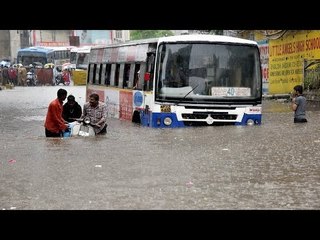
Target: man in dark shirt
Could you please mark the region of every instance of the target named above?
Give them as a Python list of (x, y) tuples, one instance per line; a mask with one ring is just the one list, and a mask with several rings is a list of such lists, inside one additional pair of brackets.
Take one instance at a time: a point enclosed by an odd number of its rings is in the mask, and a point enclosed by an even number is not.
[(75, 101), (75, 97), (73, 95), (69, 95), (67, 99), (67, 101), (63, 106), (63, 115), (62, 113), (64, 120), (66, 120), (68, 122), (72, 122), (81, 117), (82, 113), (82, 109), (80, 105)]

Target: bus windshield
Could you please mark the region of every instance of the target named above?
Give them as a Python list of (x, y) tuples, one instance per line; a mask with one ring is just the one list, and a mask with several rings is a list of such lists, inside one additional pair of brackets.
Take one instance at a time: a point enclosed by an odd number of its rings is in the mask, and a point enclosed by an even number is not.
[(186, 102), (190, 101), (205, 102), (213, 100), (231, 101), (245, 99), (257, 99), (261, 97), (261, 73), (259, 55), (259, 51), (257, 47), (252, 45), (246, 45), (215, 43), (163, 43), (159, 45), (157, 56), (155, 86), (155, 101), (177, 101)]
[(87, 70), (90, 56), (91, 46), (84, 46), (80, 47), (76, 47), (70, 50), (70, 63), (74, 65), (74, 68), (79, 69)]
[(88, 67), (89, 60), (90, 54), (90, 52), (84, 53), (86, 52), (79, 52), (77, 55), (76, 64), (76, 68), (79, 69), (85, 69), (85, 71)]
[(75, 51), (70, 51), (70, 63), (75, 65), (76, 63), (77, 52)]
[(70, 49), (73, 47), (44, 47), (37, 46), (33, 47), (30, 47), (18, 50), (17, 57), (17, 62), (20, 63), (25, 66), (36, 63), (37, 62), (42, 64), (43, 65), (48, 63), (52, 63), (56, 65), (61, 65), (67, 62), (70, 62)]
[(34, 64), (32, 63), (39, 62), (43, 64), (43, 65), (47, 63), (47, 57), (45, 56), (24, 56), (26, 57), (22, 57), (20, 61), (17, 62), (19, 62), (24, 66), (28, 66), (30, 64)]

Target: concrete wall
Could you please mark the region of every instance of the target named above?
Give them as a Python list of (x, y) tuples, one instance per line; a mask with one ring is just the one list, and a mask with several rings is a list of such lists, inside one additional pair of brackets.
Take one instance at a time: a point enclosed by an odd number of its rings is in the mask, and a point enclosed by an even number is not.
[[(83, 30), (0, 30), (0, 60), (4, 59), (9, 59), (13, 62), (16, 62), (17, 51), (21, 48), (32, 46), (66, 46), (70, 45), (69, 37), (74, 35), (77, 36), (77, 33), (83, 36)], [(114, 42), (115, 30), (88, 30), (85, 32), (90, 34), (88, 35), (93, 42), (83, 42), (83, 44), (110, 44)], [(121, 42), (129, 40), (130, 36), (130, 30), (122, 30), (122, 39), (119, 39)]]
[(17, 53), (20, 48), (21, 44), (20, 35), (20, 31), (22, 30), (10, 30), (10, 45), (11, 61), (16, 63)]
[(73, 31), (71, 30), (32, 30), (31, 33), (31, 41), (32, 45), (37, 46), (41, 45), (44, 46), (65, 46), (70, 45), (69, 42), (69, 36), (71, 36)]
[(11, 59), (11, 50), (9, 46), (10, 46), (10, 30), (0, 30), (0, 61), (5, 58)]
[(18, 49), (20, 49), (20, 31), (18, 30), (0, 30), (0, 60), (5, 59), (9, 59), (13, 62), (15, 61)]

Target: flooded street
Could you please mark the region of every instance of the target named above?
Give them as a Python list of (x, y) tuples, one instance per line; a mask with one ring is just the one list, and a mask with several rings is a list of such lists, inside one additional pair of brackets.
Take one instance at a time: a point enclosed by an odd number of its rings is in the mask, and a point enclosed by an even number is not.
[[(58, 87), (16, 87), (11, 90), (0, 90), (0, 209), (6, 210), (39, 209), (200, 209), (320, 209), (320, 106), (309, 103), (307, 114), (308, 124), (293, 124), (293, 113), (286, 102), (270, 100), (263, 102), (262, 126), (231, 126), (199, 127), (175, 129), (155, 129), (138, 126), (128, 121), (108, 119), (108, 135), (91, 138), (76, 137), (61, 139), (46, 139), (44, 132), (44, 121), (49, 102), (55, 98)], [(82, 107), (85, 101), (85, 86), (65, 86), (69, 94), (73, 94)]]

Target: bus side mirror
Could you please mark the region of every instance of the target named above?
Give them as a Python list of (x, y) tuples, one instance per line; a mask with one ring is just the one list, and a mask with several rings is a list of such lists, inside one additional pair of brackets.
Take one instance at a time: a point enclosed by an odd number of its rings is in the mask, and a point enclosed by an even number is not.
[(149, 81), (150, 79), (150, 73), (148, 72), (147, 71), (144, 75), (144, 81)]

